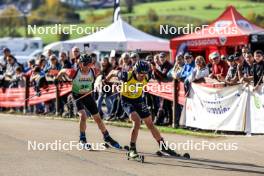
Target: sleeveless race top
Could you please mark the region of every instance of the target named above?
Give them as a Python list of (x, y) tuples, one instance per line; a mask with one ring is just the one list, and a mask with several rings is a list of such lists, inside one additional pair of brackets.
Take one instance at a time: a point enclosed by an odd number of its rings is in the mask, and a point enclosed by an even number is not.
[(76, 74), (74, 78), (73, 77), (72, 86), (72, 92), (76, 94), (84, 94), (92, 91), (93, 89), (93, 84), (95, 80), (95, 76), (93, 71), (91, 68), (87, 74), (82, 74), (80, 70), (78, 69)]

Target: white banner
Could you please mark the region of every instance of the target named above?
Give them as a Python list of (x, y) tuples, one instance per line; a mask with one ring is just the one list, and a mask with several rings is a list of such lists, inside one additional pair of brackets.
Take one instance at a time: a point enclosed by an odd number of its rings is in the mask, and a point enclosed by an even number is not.
[(251, 90), (254, 88), (251, 86), (250, 85), (249, 97), (247, 111), (246, 131), (248, 133), (264, 133), (264, 85), (263, 85), (260, 87), (255, 91)]
[(186, 102), (183, 113), (183, 118), (185, 126), (193, 127), (210, 130), (235, 131), (244, 131), (245, 127), (245, 120), (247, 100), (248, 95), (247, 90), (243, 85), (240, 85), (222, 88), (209, 88), (201, 86), (197, 84), (192, 84), (192, 89), (190, 93), (190, 97), (186, 99)]

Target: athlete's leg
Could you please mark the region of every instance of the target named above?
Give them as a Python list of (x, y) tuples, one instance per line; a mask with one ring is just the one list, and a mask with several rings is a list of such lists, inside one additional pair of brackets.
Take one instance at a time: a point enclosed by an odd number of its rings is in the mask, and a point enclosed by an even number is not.
[(160, 132), (159, 131), (154, 125), (152, 119), (152, 118), (153, 117), (149, 116), (143, 119), (147, 127), (151, 132), (153, 137), (155, 138), (158, 143), (159, 147), (160, 150), (170, 155), (176, 156), (177, 154), (177, 153), (169, 148), (167, 144), (166, 144), (161, 136)]
[(152, 118), (153, 117), (149, 116), (143, 119), (145, 124), (146, 124), (147, 128), (151, 131), (152, 135), (158, 142), (162, 140), (162, 138), (159, 131), (158, 130), (154, 125), (152, 119)]
[(108, 143), (114, 147), (117, 148), (121, 148), (121, 147), (118, 142), (113, 139), (110, 135), (108, 131), (105, 126), (105, 125), (100, 116), (98, 112), (99, 111), (94, 111), (90, 113), (93, 113), (92, 116), (94, 120), (98, 126), (98, 127), (102, 133), (103, 135), (104, 141)]
[(93, 115), (92, 116), (94, 120), (98, 126), (98, 127), (103, 134), (105, 134), (103, 133), (107, 131), (107, 130), (99, 114), (100, 113), (97, 113)]
[(141, 122), (139, 115), (134, 111), (135, 112), (132, 112), (129, 116), (132, 121), (133, 125), (132, 129), (131, 130), (131, 137), (130, 142), (135, 144), (137, 140), (138, 134), (140, 128)]
[(87, 117), (86, 113), (84, 109), (81, 110), (80, 111), (79, 109), (78, 114), (80, 118), (79, 124), (80, 128), (80, 141), (84, 142), (84, 143), (88, 142), (86, 140), (85, 130), (86, 132), (86, 121)]

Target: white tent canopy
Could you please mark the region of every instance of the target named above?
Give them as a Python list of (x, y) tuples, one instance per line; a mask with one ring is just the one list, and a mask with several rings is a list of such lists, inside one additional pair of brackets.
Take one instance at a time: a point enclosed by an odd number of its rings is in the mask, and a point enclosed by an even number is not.
[(169, 41), (152, 36), (137, 29), (127, 23), (120, 18), (120, 19), (104, 29), (91, 35), (72, 40), (61, 42), (57, 42), (54, 44), (47, 45), (44, 50), (49, 49), (56, 49), (60, 48), (60, 50), (68, 50), (75, 46), (79, 47), (81, 50), (94, 51), (94, 50), (101, 51), (109, 51), (113, 50), (126, 51), (133, 51), (137, 50), (144, 51), (169, 51)]

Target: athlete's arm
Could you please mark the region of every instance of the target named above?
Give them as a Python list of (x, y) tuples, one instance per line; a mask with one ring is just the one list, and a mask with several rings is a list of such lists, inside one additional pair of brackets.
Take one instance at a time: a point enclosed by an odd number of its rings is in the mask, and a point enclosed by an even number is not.
[(113, 77), (117, 77), (119, 72), (121, 71), (118, 70), (114, 70), (110, 71), (110, 73), (106, 76), (105, 81), (107, 82), (108, 81)]
[(76, 72), (76, 70), (74, 69), (63, 69), (58, 73), (57, 78), (58, 79), (60, 79), (64, 76), (68, 76), (70, 79), (73, 78)]

